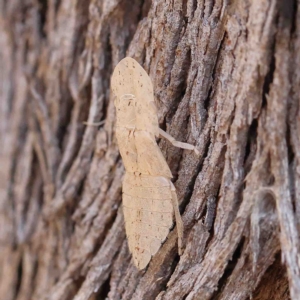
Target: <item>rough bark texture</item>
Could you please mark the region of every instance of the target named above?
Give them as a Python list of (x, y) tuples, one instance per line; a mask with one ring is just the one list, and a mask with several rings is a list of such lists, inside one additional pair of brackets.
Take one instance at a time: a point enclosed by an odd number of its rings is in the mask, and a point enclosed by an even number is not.
[[(21, 0), (0, 0), (0, 100), (0, 134), (1, 138), (0, 161), (0, 300), (46, 299), (50, 300), (127, 299), (173, 299), (300, 299), (299, 235), (300, 205), (300, 129), (299, 94), (300, 86), (300, 0), (231, 0)], [(172, 231), (159, 252), (145, 271), (138, 271), (133, 265), (125, 237), (121, 201), (121, 182), (124, 170), (116, 144), (114, 130), (115, 114), (110, 91), (110, 76), (115, 65), (127, 54), (142, 64), (153, 80), (160, 125), (178, 140), (197, 145), (201, 153), (199, 158), (189, 152), (175, 148), (162, 139), (159, 144), (173, 173), (184, 223), (185, 250), (181, 258), (177, 254), (176, 230)], [(87, 120), (91, 123), (105, 120), (104, 125), (87, 126), (82, 123)]]

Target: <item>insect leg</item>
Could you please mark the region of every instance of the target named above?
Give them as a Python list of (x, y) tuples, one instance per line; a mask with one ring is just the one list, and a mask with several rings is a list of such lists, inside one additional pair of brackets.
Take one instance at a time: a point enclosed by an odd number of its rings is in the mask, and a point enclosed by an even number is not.
[(91, 123), (87, 121), (83, 122), (84, 125), (91, 126), (100, 126), (104, 124), (106, 120), (101, 120), (103, 121), (92, 123)]
[(159, 127), (159, 134), (163, 137), (169, 141), (176, 147), (182, 148), (183, 149), (194, 150), (194, 152), (198, 155), (199, 155), (199, 151), (196, 148), (196, 147), (190, 144), (177, 141), (170, 135), (161, 129)]
[(183, 232), (183, 224), (181, 216), (179, 211), (177, 193), (176, 195), (176, 190), (172, 182), (170, 180), (170, 185), (171, 191), (173, 208), (174, 210), (176, 223), (178, 236), (178, 249), (179, 255), (182, 255), (183, 251), (182, 253), (183, 246), (182, 248)]

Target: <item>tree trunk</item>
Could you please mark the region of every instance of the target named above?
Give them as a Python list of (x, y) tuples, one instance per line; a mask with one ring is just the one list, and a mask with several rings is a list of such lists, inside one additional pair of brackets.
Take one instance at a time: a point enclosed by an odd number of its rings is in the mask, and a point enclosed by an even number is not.
[[(161, 300), (180, 299), (300, 299), (299, 227), (300, 213), (300, 115), (299, 106), (300, 74), (300, 0), (282, 1), (172, 0), (0, 0), (0, 48), (1, 86), (0, 134), (2, 145), (0, 151), (0, 300), (20, 300), (157, 299)], [(189, 151), (175, 148), (164, 140), (158, 142), (173, 174), (184, 224), (184, 254), (179, 257), (177, 253), (177, 235), (174, 227), (160, 250), (152, 259), (147, 269), (139, 272), (133, 264), (126, 241), (121, 201), (121, 184), (124, 170), (117, 146), (114, 130), (115, 115), (110, 86), (110, 77), (115, 66), (125, 56), (133, 57), (143, 66), (152, 79), (160, 126), (178, 140), (196, 145), (200, 152), (199, 158)], [(85, 125), (84, 121), (95, 123), (103, 120), (105, 124), (97, 126)]]

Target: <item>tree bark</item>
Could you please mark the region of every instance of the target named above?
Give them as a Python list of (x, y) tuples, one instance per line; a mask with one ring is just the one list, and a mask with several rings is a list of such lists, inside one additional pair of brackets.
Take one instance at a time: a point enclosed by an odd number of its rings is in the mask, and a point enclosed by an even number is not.
[[(160, 300), (191, 299), (300, 299), (299, 235), (300, 205), (300, 129), (299, 95), (300, 85), (300, 0), (259, 0), (247, 1), (205, 0), (22, 0), (0, 0), (0, 64), (1, 68), (0, 103), (0, 133), (2, 145), (0, 151), (0, 300), (22, 300), (155, 299)], [(178, 140), (196, 145), (201, 153), (199, 157), (190, 152), (175, 148), (164, 140), (158, 142), (173, 174), (184, 224), (184, 254), (178, 257), (176, 227), (171, 231), (166, 241), (145, 270), (139, 272), (133, 265), (126, 241), (121, 201), (121, 185), (124, 169), (116, 144), (114, 129), (115, 115), (110, 85), (110, 77), (115, 66), (125, 56), (133, 57), (143, 66), (152, 79), (160, 126)], [(91, 126), (85, 123), (105, 121), (103, 125)]]

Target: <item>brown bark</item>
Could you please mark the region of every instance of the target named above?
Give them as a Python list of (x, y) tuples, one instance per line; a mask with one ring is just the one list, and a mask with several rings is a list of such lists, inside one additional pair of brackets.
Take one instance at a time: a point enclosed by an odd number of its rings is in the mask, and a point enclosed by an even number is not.
[[(300, 202), (300, 130), (299, 96), (300, 82), (300, 0), (256, 0), (251, 1), (201, 0), (60, 0), (0, 0), (0, 64), (1, 68), (0, 103), (0, 133), (2, 145), (0, 149), (0, 299), (10, 300), (43, 299), (55, 300), (122, 299), (260, 299), (300, 299), (299, 232)], [(176, 229), (172, 231), (145, 271), (138, 271), (132, 263), (125, 236), (121, 203), (121, 182), (124, 170), (116, 144), (114, 132), (115, 115), (110, 90), (110, 76), (115, 65), (127, 54), (143, 65), (153, 81), (160, 125), (178, 140), (197, 145), (201, 153), (198, 159), (188, 151), (181, 151), (161, 139), (159, 144), (173, 173), (184, 223), (184, 253), (180, 258), (177, 254)], [(104, 125), (87, 126), (82, 123), (87, 120), (91, 123), (105, 120)]]

